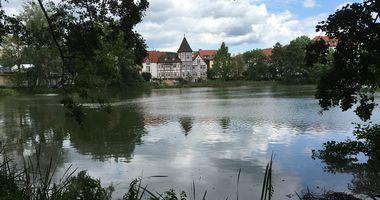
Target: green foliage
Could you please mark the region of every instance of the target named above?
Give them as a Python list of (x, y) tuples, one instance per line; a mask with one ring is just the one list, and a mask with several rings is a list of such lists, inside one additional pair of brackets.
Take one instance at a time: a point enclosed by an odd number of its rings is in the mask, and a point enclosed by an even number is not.
[(9, 96), (15, 96), (19, 95), (19, 92), (13, 89), (4, 88), (0, 88), (0, 97)]
[(338, 39), (338, 45), (334, 54), (334, 63), (333, 68), (326, 72), (322, 77), (318, 85), (318, 89), (316, 95), (323, 110), (327, 110), (332, 107), (339, 106), (344, 112), (351, 108), (357, 103), (359, 103), (355, 110), (356, 114), (363, 120), (369, 120), (372, 112), (375, 106), (373, 94), (379, 86), (380, 82), (380, 26), (374, 22), (377, 22), (373, 13), (377, 12), (374, 0), (367, 0), (362, 3), (357, 3), (349, 4), (328, 17), (328, 19), (319, 23), (316, 29), (325, 32), (329, 37)]
[(244, 60), (243, 55), (239, 54), (231, 58), (231, 73), (232, 79), (237, 80), (241, 79), (244, 69), (245, 63), (244, 65)]
[(228, 48), (224, 42), (223, 42), (216, 55), (215, 54), (214, 66), (213, 64), (213, 69), (215, 72), (216, 77), (217, 77), (223, 80), (228, 80), (230, 79), (232, 75), (231, 62), (231, 55), (228, 51)]
[(143, 72), (142, 74), (142, 78), (143, 77), (145, 81), (149, 82), (152, 78), (152, 77), (151, 73), (147, 72)]
[(255, 80), (259, 81), (262, 80), (268, 80), (271, 78), (270, 69), (268, 63), (268, 58), (261, 50), (257, 49), (255, 50), (249, 51), (244, 53), (243, 55), (247, 68), (246, 78), (250, 80)]
[(77, 176), (72, 177), (68, 180), (69, 184), (64, 188), (62, 192), (57, 199), (65, 200), (80, 199), (87, 200), (85, 199), (98, 200), (110, 200), (113, 189), (112, 187), (106, 189), (101, 186), (100, 181), (101, 180), (96, 180), (90, 177), (85, 171), (80, 171)]
[[(109, 85), (133, 85), (144, 81), (139, 72), (143, 58), (146, 56), (146, 45), (144, 39), (133, 28), (140, 23), (149, 4), (147, 0), (135, 1), (124, 1), (112, 0), (108, 1), (96, 0), (86, 0), (80, 1), (72, 0), (66, 1), (62, 0), (57, 2), (37, 0), (37, 3), (33, 1), (28, 2), (19, 16), (15, 17), (7, 17), (0, 7), (0, 23), (1, 31), (9, 37), (5, 44), (7, 50), (2, 59), (7, 66), (20, 65), (24, 63), (33, 64), (35, 67), (26, 73), (19, 71), (20, 76), (16, 76), (17, 86), (43, 87), (49, 84), (49, 74), (60, 75), (54, 87), (63, 87), (64, 95), (68, 98), (76, 94), (88, 100), (99, 99), (100, 94), (105, 92)], [(76, 104), (65, 104), (70, 105), (69, 109), (76, 109), (69, 112), (76, 113), (80, 110)], [(84, 92), (95, 89), (100, 92), (91, 97), (89, 92)]]
[(307, 68), (305, 60), (306, 56), (306, 47), (311, 43), (310, 39), (306, 36), (301, 36), (291, 41), (289, 45), (283, 46), (277, 42), (273, 48), (273, 54), (271, 58), (270, 62), (273, 68), (270, 70), (274, 76), (279, 80), (286, 82), (304, 82), (309, 79), (311, 74), (310, 69)]

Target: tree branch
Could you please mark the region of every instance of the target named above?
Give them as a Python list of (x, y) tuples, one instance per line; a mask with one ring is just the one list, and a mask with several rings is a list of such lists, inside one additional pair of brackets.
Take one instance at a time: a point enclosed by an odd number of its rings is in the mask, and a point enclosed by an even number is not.
[(38, 2), (42, 11), (43, 11), (45, 17), (48, 23), (49, 29), (50, 31), (55, 44), (59, 52), (62, 63), (62, 67), (61, 82), (63, 88), (64, 88), (65, 76), (65, 59), (64, 54), (62, 48), (59, 43), (56, 35), (55, 35), (52, 23), (42, 2), (42, 0), (38, 0)]

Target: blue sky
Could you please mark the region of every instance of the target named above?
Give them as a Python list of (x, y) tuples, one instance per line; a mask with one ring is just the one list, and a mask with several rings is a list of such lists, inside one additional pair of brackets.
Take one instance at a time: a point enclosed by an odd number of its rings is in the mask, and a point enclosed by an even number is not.
[[(229, 46), (232, 53), (237, 53), (258, 48), (266, 48), (271, 47), (277, 42), (284, 44), (299, 36), (304, 35), (311, 37), (322, 34), (315, 32), (315, 25), (320, 21), (325, 19), (341, 5), (351, 2), (363, 2), (361, 1), (329, 0), (150, 0), (150, 7), (147, 11), (143, 22), (136, 27), (136, 30), (141, 33), (150, 49), (166, 51), (176, 51), (179, 46), (184, 34), (185, 34), (193, 50), (204, 49), (218, 49), (220, 45), (223, 41)], [(9, 13), (16, 13), (20, 10), (23, 0), (11, 0), (3, 5)]]

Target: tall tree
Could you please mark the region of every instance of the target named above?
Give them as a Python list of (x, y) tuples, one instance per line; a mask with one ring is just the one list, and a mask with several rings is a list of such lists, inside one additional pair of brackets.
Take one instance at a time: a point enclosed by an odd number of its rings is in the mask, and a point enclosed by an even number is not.
[(307, 45), (312, 41), (306, 36), (301, 36), (291, 41), (289, 45), (283, 46), (278, 43), (274, 46), (273, 51), (271, 58), (271, 64), (277, 73), (277, 78), (282, 81), (289, 82), (294, 82), (303, 81), (308, 79), (308, 70), (306, 67), (305, 59), (306, 55), (305, 53)]
[(217, 55), (216, 53), (213, 67), (216, 73), (217, 77), (218, 77), (224, 80), (228, 80), (230, 79), (232, 74), (231, 63), (231, 55), (228, 51), (228, 47), (223, 41), (221, 45), (221, 46), (218, 50)]
[(244, 72), (245, 65), (242, 53), (237, 55), (231, 58), (231, 68), (232, 66), (231, 72), (233, 79), (237, 80), (241, 78), (242, 76), (243, 70)]
[(283, 68), (285, 64), (285, 50), (283, 46), (279, 43), (277, 42), (274, 46), (272, 51), (272, 55), (270, 58), (270, 64), (272, 69), (272, 77), (277, 80), (281, 80), (282, 75), (284, 70), (283, 69)]
[[(46, 3), (41, 0), (37, 0), (38, 4), (47, 23), (51, 38), (61, 61), (61, 75), (62, 79), (61, 84), (64, 88), (65, 97), (63, 102), (78, 119), (83, 115), (80, 108), (81, 106), (72, 99), (71, 94), (75, 93), (79, 93), (81, 97), (89, 97), (94, 100), (98, 100), (102, 102), (101, 98), (89, 96), (89, 90), (108, 84), (107, 78), (123, 80), (127, 84), (133, 80), (141, 78), (138, 71), (143, 59), (146, 55), (146, 45), (144, 39), (134, 29), (135, 25), (141, 22), (145, 12), (149, 5), (147, 0), (132, 1), (108, 0), (70, 0), (50, 1)], [(28, 32), (24, 33), (18, 30), (26, 30), (21, 23), (17, 19), (6, 16), (0, 3), (0, 37), (10, 33), (14, 35), (29, 36)], [(116, 71), (121, 77), (114, 76)], [(115, 47), (115, 41), (119, 42)], [(33, 41), (37, 39), (32, 37)]]
[(23, 11), (20, 13), (19, 18), (25, 26), (25, 37), (26, 35), (25, 45), (22, 52), (24, 59), (25, 63), (33, 64), (34, 67), (28, 70), (27, 74), (28, 86), (31, 87), (40, 87), (49, 85), (49, 78), (52, 73), (59, 73), (62, 64), (59, 58), (59, 54), (53, 43), (52, 37), (49, 31), (48, 23), (44, 17), (44, 14), (38, 5), (34, 3), (29, 3), (24, 5)]
[(268, 59), (266, 55), (260, 49), (256, 49), (256, 50), (249, 51), (244, 53), (245, 61), (245, 62), (247, 66), (247, 78), (253, 80), (265, 80), (269, 79), (270, 75), (269, 72), (269, 68), (267, 64)]
[(318, 85), (318, 89), (316, 95), (323, 110), (327, 110), (331, 107), (340, 106), (343, 111), (350, 109), (357, 103), (359, 103), (355, 110), (356, 114), (363, 120), (369, 120), (372, 112), (376, 104), (374, 101), (374, 93), (380, 84), (380, 27), (377, 22), (379, 15), (375, 16), (376, 8), (374, 0), (367, 0), (362, 3), (355, 3), (346, 6), (329, 16), (327, 20), (319, 23), (316, 30), (326, 32), (327, 36), (338, 39), (338, 45), (334, 54), (334, 64), (333, 68), (323, 75)]

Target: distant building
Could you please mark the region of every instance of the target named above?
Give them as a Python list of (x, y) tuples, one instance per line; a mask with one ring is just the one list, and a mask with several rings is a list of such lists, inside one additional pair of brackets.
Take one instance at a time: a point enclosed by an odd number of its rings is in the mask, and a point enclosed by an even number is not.
[(158, 78), (161, 79), (177, 79), (181, 77), (181, 61), (175, 53), (168, 53), (159, 57), (158, 62)]
[(206, 79), (207, 77), (207, 64), (204, 59), (199, 55), (201, 54), (196, 54), (193, 56), (192, 71), (192, 77), (198, 77), (196, 78)]
[(166, 54), (167, 53), (156, 51), (147, 51), (148, 55), (145, 59), (144, 58), (142, 71), (151, 73), (152, 77), (154, 78), (158, 78), (158, 61), (160, 57)]
[(337, 47), (338, 43), (338, 39), (327, 37), (329, 36), (317, 36), (313, 38), (313, 41), (317, 41), (324, 40), (325, 42), (330, 48), (335, 49)]
[(268, 57), (270, 57), (272, 54), (273, 49), (271, 48), (265, 48), (267, 49), (263, 49), (261, 50), (264, 55)]
[(177, 52), (168, 52), (152, 51), (148, 51), (148, 56), (144, 59), (143, 64), (142, 72), (149, 72), (152, 74), (152, 78), (155, 78), (168, 80), (173, 79), (177, 79), (181, 78), (193, 81), (199, 79), (207, 79), (207, 69), (212, 66), (217, 50), (200, 50), (194, 53), (187, 40), (186, 37), (184, 37)]
[(206, 62), (208, 68), (212, 68), (213, 66), (215, 57), (218, 51), (216, 50), (204, 50), (200, 49), (198, 52), (194, 52), (200, 55), (202, 59)]
[(24, 72), (35, 67), (34, 66), (33, 64), (20, 64), (20, 66), (16, 65), (12, 66), (11, 68), (11, 72), (18, 72), (20, 69), (20, 72)]
[(193, 72), (192, 68), (193, 60), (193, 51), (190, 46), (186, 38), (184, 37), (179, 48), (177, 52), (178, 54), (178, 56), (181, 61), (181, 66), (182, 78), (189, 78), (194, 76), (192, 76)]

